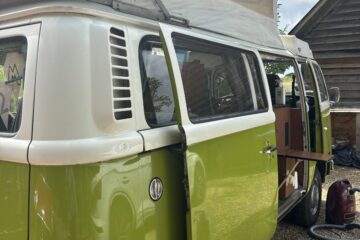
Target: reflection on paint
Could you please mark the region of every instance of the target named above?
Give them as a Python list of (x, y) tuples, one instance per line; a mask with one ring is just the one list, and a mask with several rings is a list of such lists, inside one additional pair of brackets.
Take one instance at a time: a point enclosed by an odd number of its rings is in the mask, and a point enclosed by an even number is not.
[(29, 169), (27, 165), (14, 163), (2, 162), (0, 164), (0, 190), (1, 194), (0, 201), (0, 239), (13, 240), (23, 240), (27, 239), (28, 201), (28, 191)]
[[(33, 166), (31, 171), (30, 208), (30, 239), (54, 240), (59, 239), (92, 239), (96, 240), (141, 239), (147, 240), (156, 239), (164, 240), (173, 239), (185, 239), (185, 212), (184, 195), (181, 176), (183, 172), (182, 161), (178, 154), (172, 153), (168, 150), (160, 150), (151, 153), (97, 164), (70, 166)], [(155, 202), (150, 199), (149, 192), (150, 180), (155, 177), (159, 177), (164, 185), (164, 192), (162, 198)]]

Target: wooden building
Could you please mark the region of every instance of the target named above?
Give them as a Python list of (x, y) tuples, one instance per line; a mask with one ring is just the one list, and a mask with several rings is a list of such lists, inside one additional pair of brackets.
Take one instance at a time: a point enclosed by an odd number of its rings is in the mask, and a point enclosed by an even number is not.
[(339, 87), (341, 92), (341, 98), (340, 103), (334, 105), (332, 113), (333, 123), (333, 136), (338, 139), (345, 138), (349, 139), (360, 151), (360, 110), (360, 0), (320, 0), (308, 14), (292, 29), (290, 33), (309, 43), (315, 58), (321, 66), (325, 76), (328, 88), (335, 87)]

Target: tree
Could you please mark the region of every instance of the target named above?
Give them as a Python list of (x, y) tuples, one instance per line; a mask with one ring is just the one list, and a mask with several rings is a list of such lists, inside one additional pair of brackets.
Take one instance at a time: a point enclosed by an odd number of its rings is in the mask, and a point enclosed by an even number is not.
[(281, 35), (287, 35), (288, 33), (288, 29), (289, 25), (287, 23), (286, 25), (282, 30), (279, 25), (281, 17), (280, 13), (280, 9), (282, 5), (283, 4), (279, 3), (277, 5), (277, 18), (278, 28)]
[(0, 65), (0, 82), (2, 82), (6, 81), (5, 71), (3, 66)]
[(151, 78), (149, 81), (149, 83), (150, 93), (154, 104), (154, 108), (155, 112), (161, 112), (162, 107), (166, 106), (169, 107), (172, 103), (172, 102), (169, 96), (165, 95), (159, 95), (158, 92), (159, 87), (161, 87), (162, 83), (161, 81), (155, 78)]

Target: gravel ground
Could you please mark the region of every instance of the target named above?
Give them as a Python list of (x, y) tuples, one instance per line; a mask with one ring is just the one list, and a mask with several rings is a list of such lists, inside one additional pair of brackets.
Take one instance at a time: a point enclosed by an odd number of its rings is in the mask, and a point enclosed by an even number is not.
[[(322, 197), (322, 201), (321, 212), (317, 224), (325, 223), (325, 202), (328, 189), (332, 183), (338, 180), (346, 178), (349, 179), (353, 186), (354, 187), (360, 187), (360, 171), (359, 169), (335, 166), (335, 170), (327, 177), (326, 181), (323, 185)], [(274, 236), (273, 240), (300, 240), (311, 239), (307, 233), (307, 229), (288, 223), (283, 221), (279, 224), (276, 232)], [(360, 230), (357, 229), (350, 232), (340, 232), (342, 231), (327, 232), (327, 236), (334, 237), (341, 239), (360, 239)], [(357, 212), (356, 219), (354, 223), (360, 224), (360, 193), (356, 194), (357, 208)]]

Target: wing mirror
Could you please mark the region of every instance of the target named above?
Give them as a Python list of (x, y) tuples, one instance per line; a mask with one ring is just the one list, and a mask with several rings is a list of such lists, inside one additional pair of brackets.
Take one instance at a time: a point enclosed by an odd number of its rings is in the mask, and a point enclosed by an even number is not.
[(329, 92), (329, 97), (331, 105), (335, 105), (334, 104), (339, 102), (340, 100), (340, 89), (337, 87), (331, 87), (328, 92)]

